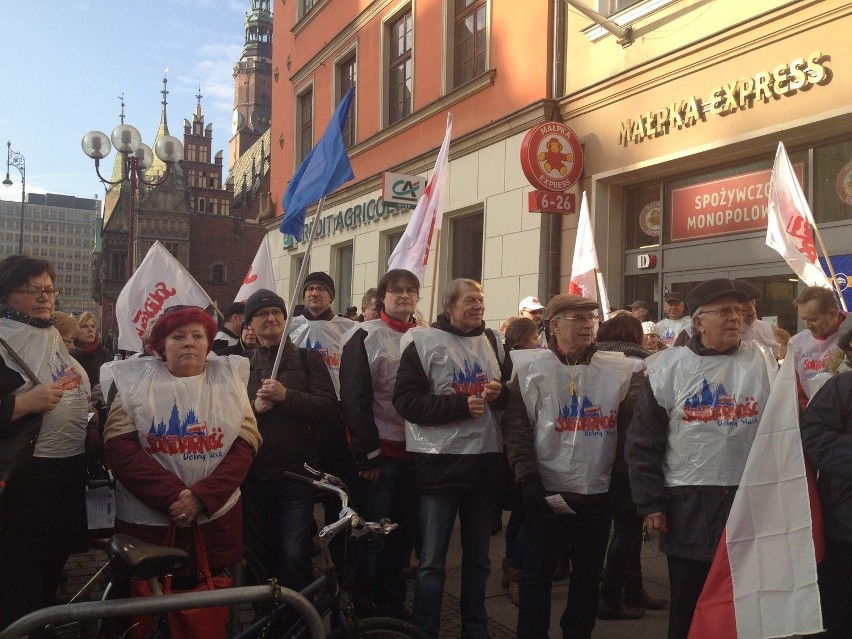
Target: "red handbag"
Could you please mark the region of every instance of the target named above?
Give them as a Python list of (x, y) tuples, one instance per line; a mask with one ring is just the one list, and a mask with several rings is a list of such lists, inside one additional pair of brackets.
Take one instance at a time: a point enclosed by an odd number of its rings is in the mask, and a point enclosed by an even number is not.
[[(218, 606), (168, 612), (168, 620), (172, 639), (225, 639), (228, 619), (228, 606)], [(210, 568), (205, 545), (198, 524), (193, 524), (197, 573), (199, 582), (195, 588), (182, 590), (172, 588), (172, 574), (166, 575), (163, 584), (163, 593), (167, 594), (213, 590), (233, 587), (234, 578), (223, 575), (212, 575)], [(155, 617), (147, 615), (132, 618), (131, 639), (145, 639), (158, 629)], [(131, 580), (131, 596), (151, 596), (150, 584), (145, 580)], [(177, 528), (173, 525), (168, 530), (163, 546), (174, 546)]]

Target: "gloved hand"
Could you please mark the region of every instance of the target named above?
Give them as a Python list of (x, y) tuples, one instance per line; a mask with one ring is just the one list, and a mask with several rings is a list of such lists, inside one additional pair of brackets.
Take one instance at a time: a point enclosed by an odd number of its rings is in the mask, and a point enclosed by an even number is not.
[(547, 494), (538, 474), (533, 474), (527, 476), (519, 482), (519, 487), (524, 504), (533, 511), (544, 513), (553, 512), (545, 498)]

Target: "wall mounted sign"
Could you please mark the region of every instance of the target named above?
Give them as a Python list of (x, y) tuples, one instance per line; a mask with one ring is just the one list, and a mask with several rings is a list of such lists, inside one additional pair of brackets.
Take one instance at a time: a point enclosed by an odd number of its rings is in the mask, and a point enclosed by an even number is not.
[(646, 269), (655, 268), (657, 265), (657, 256), (654, 254), (638, 254), (637, 257), (637, 268), (642, 269)]
[[(767, 226), (768, 199), (771, 176), (771, 168), (673, 189), (671, 195), (671, 242), (700, 239), (750, 231), (765, 230)], [(793, 167), (799, 183), (803, 183), (804, 165), (798, 162)]]
[(801, 90), (806, 90), (815, 85), (826, 85), (831, 79), (832, 74), (825, 64), (831, 58), (816, 50), (803, 58), (796, 58), (788, 63), (779, 64), (770, 71), (764, 70), (756, 72), (752, 76), (733, 80), (710, 89), (708, 99), (693, 95), (624, 120), (620, 125), (618, 143), (624, 146), (664, 135), (707, 121), (707, 113), (722, 116), (752, 108), (758, 102), (768, 103), (775, 100), (796, 95)]
[(528, 202), (530, 212), (562, 214), (570, 214), (576, 212), (576, 199), (575, 194), (535, 190), (528, 193)]
[(425, 187), (426, 179), (420, 176), (389, 172), (384, 172), (382, 182), (382, 197), (385, 203), (399, 208), (412, 209), (416, 208), (417, 202)]
[[(348, 207), (335, 213), (324, 215), (319, 221), (320, 226), (317, 231), (317, 238), (360, 227), (362, 225), (366, 225), (406, 212), (406, 209), (387, 203), (381, 198), (373, 198), (365, 202)], [(312, 227), (316, 220), (316, 214), (312, 218), (308, 218), (303, 228), (303, 241), (307, 242), (312, 232)], [(283, 247), (287, 249), (295, 249), (299, 243), (293, 236), (284, 234)]]
[(658, 201), (653, 201), (644, 206), (639, 215), (639, 225), (642, 232), (651, 237), (659, 237), (660, 233), (661, 215), (661, 203)]
[(530, 129), (522, 142), (520, 154), (521, 167), (526, 177), (533, 186), (544, 191), (563, 191), (574, 185), (583, 174), (583, 151), (578, 137), (570, 128), (559, 122), (545, 122)]

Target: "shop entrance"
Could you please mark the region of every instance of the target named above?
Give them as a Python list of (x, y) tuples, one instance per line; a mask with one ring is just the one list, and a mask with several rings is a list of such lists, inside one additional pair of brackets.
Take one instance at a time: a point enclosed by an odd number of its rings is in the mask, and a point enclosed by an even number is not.
[(663, 274), (663, 286), (664, 294), (671, 291), (680, 293), (685, 297), (689, 290), (699, 283), (708, 279), (724, 277), (746, 280), (761, 291), (763, 297), (757, 301), (758, 318), (785, 329), (792, 334), (798, 332), (798, 315), (792, 302), (798, 295), (800, 282), (793, 272), (786, 266), (768, 267), (734, 268), (709, 271), (693, 271)]

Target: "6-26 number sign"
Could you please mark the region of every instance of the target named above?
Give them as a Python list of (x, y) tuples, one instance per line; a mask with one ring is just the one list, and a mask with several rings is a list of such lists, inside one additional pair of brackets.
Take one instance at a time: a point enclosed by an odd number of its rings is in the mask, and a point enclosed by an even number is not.
[(550, 213), (559, 214), (569, 214), (576, 213), (576, 199), (574, 194), (546, 191), (535, 190), (528, 193), (528, 198), (529, 208), (530, 212)]

